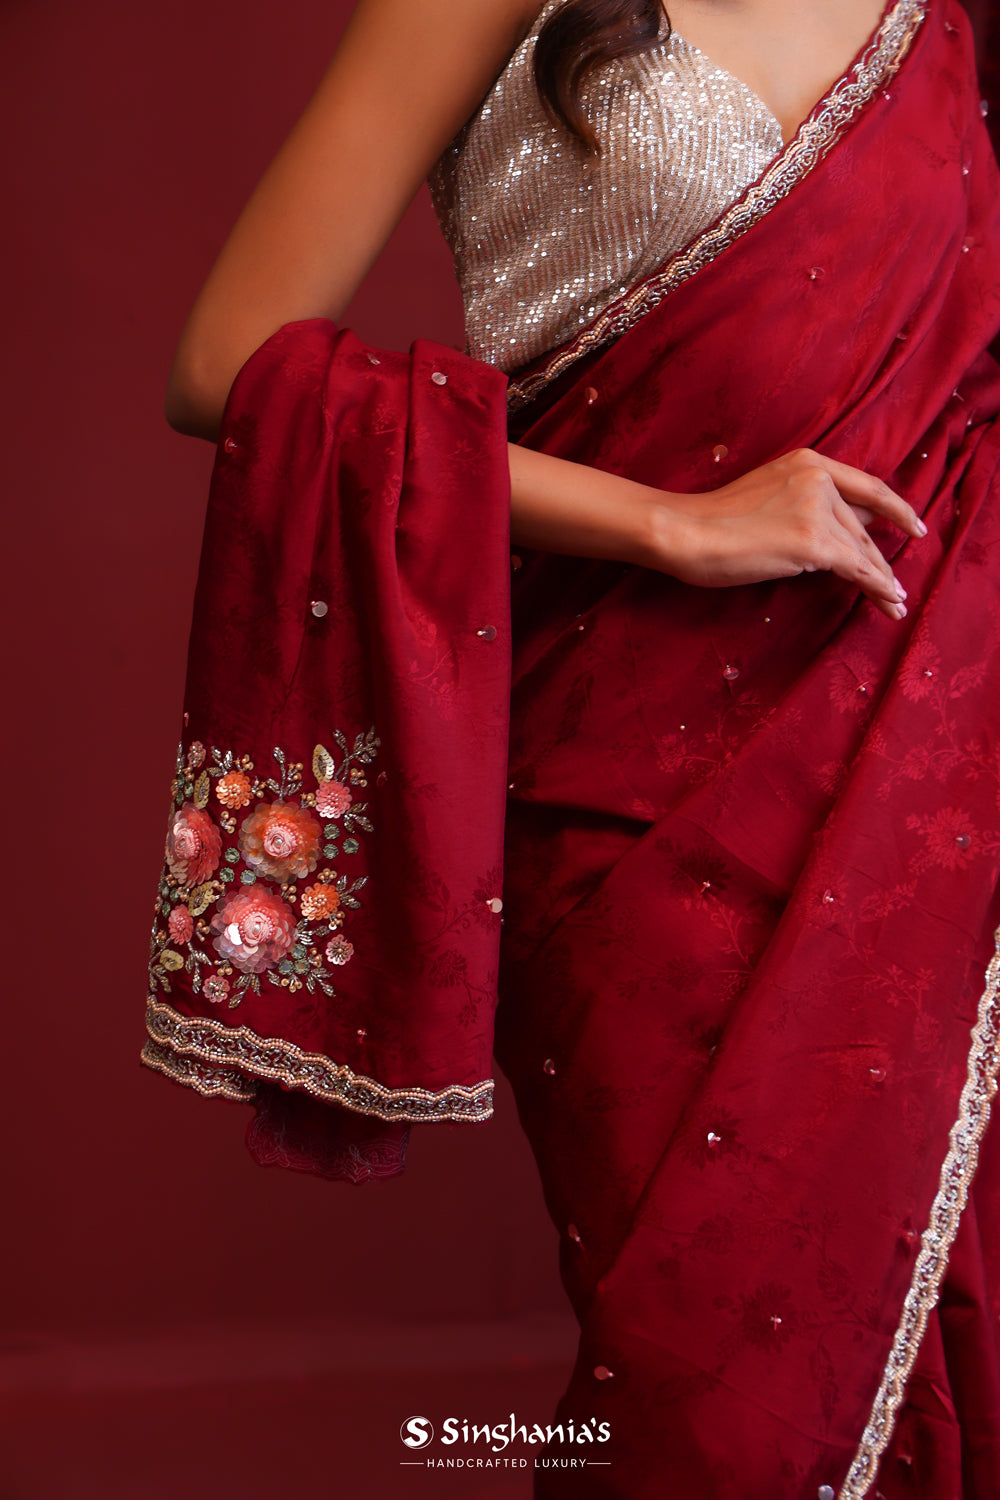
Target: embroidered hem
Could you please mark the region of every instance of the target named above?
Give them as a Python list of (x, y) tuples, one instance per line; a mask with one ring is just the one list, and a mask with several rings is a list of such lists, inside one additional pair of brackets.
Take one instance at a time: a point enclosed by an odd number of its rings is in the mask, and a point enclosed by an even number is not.
[(508, 383), (508, 409), (513, 412), (528, 404), (546, 386), (581, 356), (621, 336), (668, 295), (755, 225), (823, 159), (855, 117), (900, 66), (925, 15), (928, 0), (898, 0), (857, 62), (828, 92), (789, 143), (764, 172), (720, 218), (662, 266), (611, 303), (569, 342), (556, 350), (540, 368)]
[(863, 1500), (874, 1480), (879, 1461), (891, 1438), (898, 1410), (926, 1327), (928, 1315), (936, 1303), (952, 1246), (978, 1163), (979, 1145), (989, 1121), (1000, 1065), (1000, 928), (995, 935), (995, 953), (987, 969), (970, 1051), (967, 1076), (960, 1098), (958, 1118), (949, 1135), (949, 1149), (941, 1170), (939, 1190), (934, 1200), (895, 1337), (865, 1431), (837, 1500)]
[(219, 1095), (244, 1102), (253, 1102), (262, 1079), (274, 1080), (356, 1112), (391, 1121), (481, 1121), (493, 1116), (493, 1078), (471, 1085), (452, 1085), (436, 1092), (417, 1087), (392, 1089), (320, 1054), (306, 1052), (285, 1039), (261, 1037), (246, 1026), (232, 1027), (202, 1018), (184, 1016), (170, 1006), (149, 997), (146, 1016), (148, 1036), (140, 1054), (140, 1062), (207, 1096)]

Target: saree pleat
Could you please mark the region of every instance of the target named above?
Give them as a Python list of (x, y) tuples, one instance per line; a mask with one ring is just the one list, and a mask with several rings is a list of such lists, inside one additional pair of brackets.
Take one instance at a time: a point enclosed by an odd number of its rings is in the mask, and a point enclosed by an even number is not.
[(730, 589), (699, 589), (645, 569), (524, 553), (513, 579), (514, 658), (497, 1061), (511, 1082), (560, 1240), (560, 1275), (581, 1326), (580, 1352), (557, 1419), (608, 1421), (612, 1436), (582, 1469), (538, 1466), (535, 1495), (621, 1500), (678, 1494), (725, 1500), (919, 1495), (930, 1500), (994, 1500), (1000, 1492), (1000, 1389), (997, 1359), (998, 1149), (987, 1131), (998, 1060), (1000, 895), (1000, 369), (987, 351), (1000, 323), (1000, 194), (976, 88), (969, 26), (957, 4), (930, 8), (889, 81), (864, 101), (795, 184), (692, 274), (638, 312), (613, 341), (514, 372), (512, 431), (520, 442), (667, 489), (704, 491), (800, 446), (877, 474), (914, 503), (930, 530), (916, 542), (881, 521), (871, 528), (908, 592), (908, 620), (893, 623), (845, 582), (827, 572)]

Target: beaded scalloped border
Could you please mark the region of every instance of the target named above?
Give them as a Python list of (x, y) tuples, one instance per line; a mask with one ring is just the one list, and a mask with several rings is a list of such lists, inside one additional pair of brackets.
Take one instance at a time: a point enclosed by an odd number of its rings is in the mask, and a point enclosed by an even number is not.
[(948, 1259), (978, 1162), (979, 1145), (990, 1119), (991, 1103), (998, 1090), (997, 1075), (1000, 1065), (1000, 928), (994, 935), (995, 953), (988, 967), (969, 1056), (967, 1078), (960, 1097), (958, 1118), (949, 1135), (949, 1149), (940, 1173), (939, 1185), (894, 1340), (861, 1442), (838, 1496), (838, 1500), (863, 1500), (876, 1474), (879, 1461), (891, 1437), (898, 1408), (904, 1397), (906, 1384), (926, 1328), (928, 1315), (937, 1301)]
[(307, 1052), (281, 1038), (262, 1038), (246, 1026), (234, 1027), (197, 1017), (186, 1017), (171, 1007), (150, 997), (147, 1002), (146, 1023), (148, 1034), (139, 1061), (207, 1096), (218, 1095), (245, 1102), (252, 1102), (260, 1079), (273, 1079), (359, 1113), (391, 1121), (480, 1121), (492, 1117), (494, 1080), (488, 1079), (474, 1085), (452, 1085), (435, 1093), (419, 1087), (392, 1089), (320, 1054)]
[(508, 410), (515, 411), (526, 405), (547, 385), (583, 355), (621, 336), (679, 285), (690, 278), (766, 215), (828, 152), (858, 112), (898, 69), (926, 13), (928, 0), (901, 0), (892, 8), (858, 61), (831, 89), (759, 179), (713, 224), (658, 270), (616, 299), (569, 343), (557, 349), (540, 368), (508, 383)]

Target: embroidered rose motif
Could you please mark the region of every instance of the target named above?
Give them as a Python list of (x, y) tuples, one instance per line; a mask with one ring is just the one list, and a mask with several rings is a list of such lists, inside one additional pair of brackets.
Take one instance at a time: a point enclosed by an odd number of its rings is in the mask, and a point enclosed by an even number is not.
[(187, 906), (180, 905), (173, 908), (168, 919), (168, 929), (170, 936), (175, 942), (184, 943), (188, 942), (192, 935), (194, 926), (191, 914)]
[(217, 784), (216, 791), (219, 802), (228, 809), (235, 809), (248, 805), (252, 795), (252, 788), (248, 777), (241, 772), (233, 771), (223, 776)]
[[(337, 995), (329, 965), (345, 965), (354, 954), (353, 944), (339, 934), (346, 918), (362, 904), (358, 894), (369, 879), (364, 873), (340, 873), (329, 861), (358, 854), (358, 834), (373, 832), (365, 801), (356, 801), (381, 742), (373, 729), (357, 734), (351, 744), (340, 730), (332, 731), (336, 754), (320, 743), (314, 747), (312, 765), (316, 791), (303, 792), (304, 761), (292, 759), (280, 745), (272, 749), (277, 773), (266, 777), (256, 770), (251, 755), (198, 740), (178, 746), (164, 864), (151, 938), (149, 968), (151, 988), (169, 995), (176, 984), (209, 1002), (236, 1008), (248, 994), (265, 995), (267, 986)], [(343, 838), (322, 819), (342, 816)], [(214, 818), (207, 809), (213, 784), (219, 796)], [(312, 885), (304, 880), (315, 871)], [(214, 967), (223, 958), (221, 974)]]
[(335, 779), (322, 784), (316, 791), (316, 807), (320, 816), (337, 819), (351, 806), (353, 800), (351, 791), (343, 784)]
[(318, 920), (331, 915), (338, 909), (340, 902), (338, 892), (331, 884), (317, 883), (306, 888), (301, 895), (301, 907), (304, 916), (311, 920)]
[(230, 987), (228, 979), (223, 975), (213, 973), (205, 980), (203, 991), (206, 998), (213, 1003), (219, 1003), (226, 999), (229, 993)]
[(221, 834), (211, 818), (204, 810), (196, 808), (193, 803), (186, 802), (172, 814), (166, 844), (166, 860), (172, 878), (183, 887), (201, 884), (211, 876), (218, 866), (221, 854)]
[(277, 893), (262, 885), (256, 884), (229, 895), (212, 920), (213, 944), (219, 954), (244, 973), (259, 973), (271, 967), (287, 953), (293, 942), (295, 922), (294, 910)]
[(305, 876), (315, 869), (320, 857), (321, 826), (312, 811), (289, 802), (261, 803), (244, 819), (239, 836), (239, 846), (246, 863), (257, 873), (282, 882)]

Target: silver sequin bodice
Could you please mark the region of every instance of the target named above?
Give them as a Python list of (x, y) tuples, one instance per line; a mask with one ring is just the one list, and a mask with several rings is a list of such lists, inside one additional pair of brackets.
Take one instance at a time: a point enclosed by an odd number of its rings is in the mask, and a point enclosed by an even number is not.
[(548, 0), (476, 111), (433, 166), (428, 182), (439, 223), (452, 251), (464, 304), (467, 353), (507, 372), (568, 340), (616, 297), (686, 245), (744, 191), (783, 148), (780, 124), (753, 91), (675, 33), (642, 54), (605, 64), (585, 84), (580, 97), (605, 149), (601, 158), (586, 156), (565, 128), (552, 122), (542, 107), (531, 70), (535, 39), (546, 18), (565, 0)]

